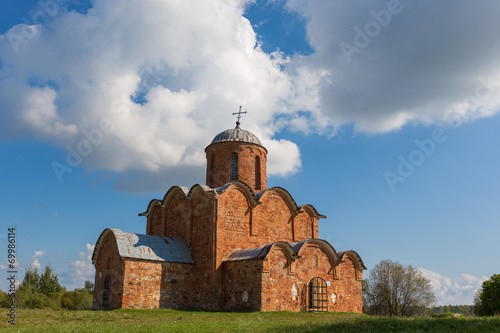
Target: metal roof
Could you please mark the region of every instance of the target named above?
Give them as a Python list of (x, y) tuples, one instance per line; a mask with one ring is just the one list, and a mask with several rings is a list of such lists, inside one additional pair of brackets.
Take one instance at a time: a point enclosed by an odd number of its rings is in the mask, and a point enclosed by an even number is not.
[(250, 260), (259, 259), (263, 259), (266, 257), (273, 246), (277, 246), (284, 250), (294, 259), (296, 254), (288, 242), (279, 241), (272, 243), (257, 248), (243, 249), (236, 250), (231, 253), (224, 261)]
[(189, 249), (185, 243), (180, 239), (175, 238), (131, 233), (124, 232), (118, 229), (106, 229), (101, 235), (98, 240), (91, 260), (95, 262), (96, 256), (100, 247), (102, 242), (112, 233), (115, 237), (120, 256), (124, 258), (140, 259), (144, 260), (170, 262), (189, 263), (193, 263)]
[(268, 253), (273, 243), (260, 247), (248, 249), (237, 250), (232, 252), (224, 261), (250, 260), (255, 259), (264, 259)]
[(235, 129), (229, 129), (222, 132), (215, 136), (211, 143), (212, 144), (217, 142), (236, 141), (252, 143), (262, 146), (260, 140), (252, 133), (246, 130), (241, 129), (238, 124)]

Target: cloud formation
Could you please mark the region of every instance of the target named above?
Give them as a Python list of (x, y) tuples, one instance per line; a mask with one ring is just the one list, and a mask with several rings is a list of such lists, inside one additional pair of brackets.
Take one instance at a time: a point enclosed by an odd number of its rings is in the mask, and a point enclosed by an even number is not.
[(430, 280), (438, 300), (438, 304), (443, 305), (472, 305), (475, 293), (481, 286), (484, 281), (488, 279), (486, 276), (477, 277), (469, 274), (463, 274), (457, 278), (453, 279), (423, 268), (419, 268), (426, 278)]
[(385, 132), (399, 129), (409, 123), (435, 123), (470, 120), (495, 114), (500, 106), (500, 42), (490, 37), (500, 30), (500, 22), (496, 16), (500, 9), (500, 2), (486, 0), (479, 6), (466, 0), (433, 2), (404, 0), (394, 1), (287, 0), (282, 2), (287, 10), (297, 12), (305, 18), (307, 38), (314, 52), (306, 56), (263, 52), (251, 24), (243, 15), (251, 0), (169, 1), (95, 0), (87, 13), (67, 12), (62, 6), (42, 24), (17, 24), (0, 38), (0, 138), (7, 139), (29, 137), (61, 147), (67, 157), (52, 164), (56, 179), (63, 181), (77, 167), (118, 172), (117, 188), (128, 191), (147, 191), (163, 189), (173, 183), (191, 186), (194, 174), (204, 175), (204, 148), (216, 134), (235, 125), (231, 115), (242, 104), (249, 113), (242, 119), (242, 127), (255, 133), (269, 149), (268, 171), (272, 175), (288, 176), (301, 168), (300, 151), (295, 143), (277, 138), (276, 134), (284, 128), (306, 134), (318, 132), (331, 137), (341, 125), (352, 124), (360, 132)]
[[(75, 167), (83, 165), (92, 170), (101, 169), (122, 172), (142, 172), (167, 178), (195, 168), (202, 175), (205, 163), (204, 148), (217, 133), (235, 126), (231, 113), (236, 111), (241, 104), (250, 112), (242, 120), (242, 127), (255, 133), (268, 143), (270, 153), (284, 151), (292, 154), (282, 154), (277, 167), (270, 158), (270, 173), (285, 175), (296, 171), (301, 166), (297, 146), (292, 142), (274, 140), (270, 124), (274, 114), (283, 110), (282, 101), (287, 98), (290, 90), (290, 80), (280, 67), (284, 59), (279, 53), (267, 54), (260, 49), (250, 23), (243, 15), (245, 1), (232, 0), (176, 2), (156, 1), (140, 2), (129, 0), (96, 0), (87, 13), (63, 12), (45, 25), (18, 24), (0, 38), (0, 105), (3, 111), (0, 128), (3, 137), (33, 137), (59, 146), (67, 152), (67, 160), (54, 162), (53, 167), (61, 182)], [(186, 172), (179, 181), (191, 181)]]
[(312, 79), (318, 93), (317, 103), (308, 104), (308, 109), (315, 110), (327, 116), (330, 125), (336, 127), (352, 123), (358, 131), (373, 132), (385, 132), (399, 129), (407, 123), (431, 124), (436, 122), (465, 121), (494, 114), (500, 109), (500, 42), (490, 37), (500, 31), (500, 22), (496, 16), (500, 9), (500, 3), (492, 0), (483, 1), (480, 6), (465, 0), (447, 1), (376, 0), (346, 1), (314, 0), (309, 1), (287, 0), (286, 5), (289, 10), (297, 11), (307, 19), (307, 37), (315, 52), (307, 57), (297, 57), (292, 65), (307, 73), (318, 73), (316, 80)]

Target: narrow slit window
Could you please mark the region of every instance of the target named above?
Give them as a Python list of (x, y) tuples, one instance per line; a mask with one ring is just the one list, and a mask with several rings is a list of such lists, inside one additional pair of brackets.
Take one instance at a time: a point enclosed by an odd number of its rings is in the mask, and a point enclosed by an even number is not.
[(215, 164), (215, 154), (212, 154), (211, 160), (210, 175), (210, 187), (213, 188), (215, 187), (214, 182)]
[(231, 160), (230, 177), (230, 182), (238, 180), (238, 157), (237, 153), (232, 153), (231, 156)]
[(256, 190), (260, 190), (261, 188), (261, 175), (260, 168), (261, 170), (260, 163), (260, 157), (258, 156), (256, 156), (255, 161), (255, 188)]

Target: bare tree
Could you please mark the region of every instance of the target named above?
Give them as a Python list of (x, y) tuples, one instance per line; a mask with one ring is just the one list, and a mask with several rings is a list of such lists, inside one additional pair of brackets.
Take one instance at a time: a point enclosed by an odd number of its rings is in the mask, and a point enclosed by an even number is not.
[(419, 270), (411, 265), (403, 265), (398, 262), (394, 262), (390, 260), (383, 260), (370, 271), (369, 276), (363, 283), (363, 298), (364, 308), (367, 313), (379, 315), (398, 316), (410, 316), (420, 314), (426, 311), (435, 303), (436, 299), (429, 280), (425, 278)]

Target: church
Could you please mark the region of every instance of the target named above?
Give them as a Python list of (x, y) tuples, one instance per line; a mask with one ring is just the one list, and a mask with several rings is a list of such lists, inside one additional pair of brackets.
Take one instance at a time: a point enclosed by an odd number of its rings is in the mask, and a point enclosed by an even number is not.
[(134, 308), (139, 309), (168, 308), (231, 311), (323, 311), (362, 312), (362, 271), (366, 269), (359, 255), (351, 250), (338, 252), (326, 241), (318, 238), (318, 221), (325, 218), (310, 204), (298, 205), (286, 189), (279, 187), (267, 187), (266, 161), (268, 152), (255, 135), (239, 127), (240, 110), (236, 127), (219, 133), (206, 148), (206, 185), (195, 185), (190, 188), (179, 186), (172, 186), (161, 199), (153, 199), (143, 213), (139, 214), (147, 219), (145, 234), (128, 233), (117, 229), (106, 228), (97, 240), (92, 258), (95, 269), (94, 309)]

